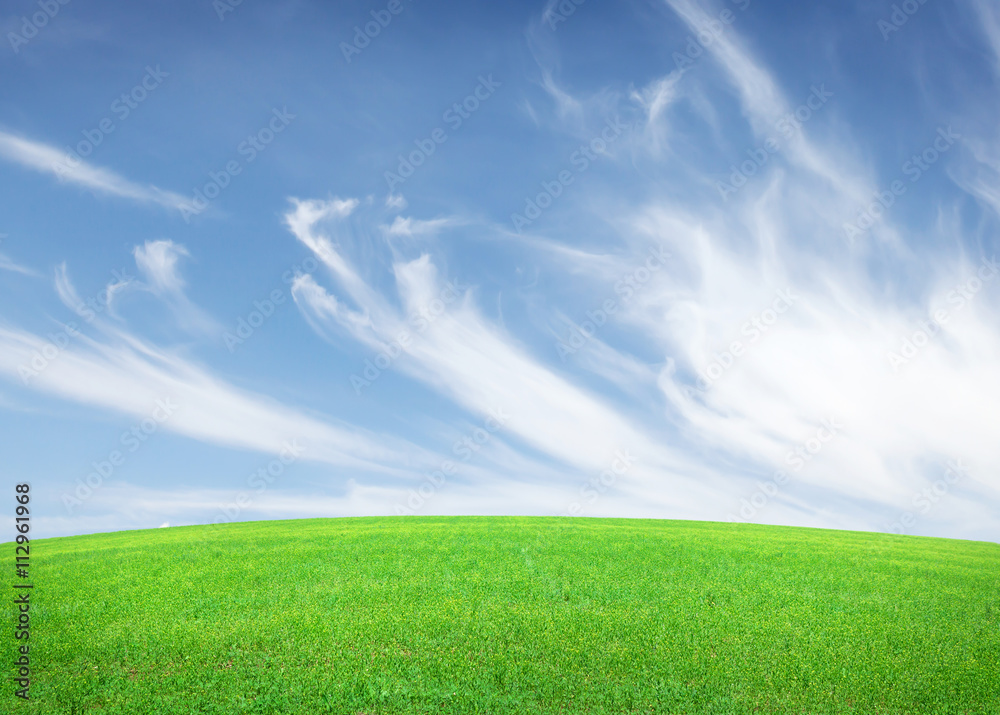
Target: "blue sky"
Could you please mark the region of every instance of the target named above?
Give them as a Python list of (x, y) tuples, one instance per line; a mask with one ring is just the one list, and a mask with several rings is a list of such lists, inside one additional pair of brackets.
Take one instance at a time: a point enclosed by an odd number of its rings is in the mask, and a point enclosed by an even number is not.
[(4, 483), (32, 482), (38, 536), (256, 519), (393, 514), (528, 514), (729, 520), (997, 540), (1000, 507), (998, 273), (1000, 12), (988, 2), (835, 3), (650, 1), (613, 3), (260, 2), (90, 3), (8, 2), (0, 54), (0, 420)]

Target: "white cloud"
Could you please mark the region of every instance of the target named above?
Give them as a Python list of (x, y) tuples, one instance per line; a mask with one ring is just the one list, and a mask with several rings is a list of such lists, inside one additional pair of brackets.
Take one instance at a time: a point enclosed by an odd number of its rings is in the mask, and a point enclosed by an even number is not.
[(35, 271), (16, 263), (4, 254), (0, 253), (0, 270), (6, 270), (12, 272), (20, 273), (26, 275), (35, 276), (39, 275)]
[[(919, 523), (937, 533), (997, 536), (989, 520), (1000, 502), (1000, 459), (988, 430), (1000, 421), (1000, 380), (992, 366), (1000, 348), (1000, 330), (994, 318), (1000, 305), (1000, 278), (995, 278), (957, 309), (956, 286), (967, 284), (984, 265), (949, 249), (962, 226), (944, 221), (928, 230), (925, 243), (942, 248), (915, 250), (897, 242), (892, 253), (874, 252), (874, 241), (907, 234), (896, 222), (906, 214), (889, 212), (864, 243), (851, 247), (844, 241), (841, 226), (876, 189), (872, 173), (859, 170), (855, 146), (813, 139), (809, 127), (781, 150), (786, 166), (770, 166), (725, 205), (716, 200), (680, 204), (667, 197), (639, 204), (618, 203), (597, 218), (611, 224), (638, 262), (645, 246), (666, 244), (677, 258), (672, 270), (655, 275), (617, 319), (646, 350), (658, 352), (667, 361), (658, 383), (668, 406), (664, 414), (686, 435), (691, 453), (725, 455), (733, 464), (756, 465), (763, 473), (788, 468), (787, 452), (807, 440), (820, 420), (834, 415), (847, 428), (802, 470), (758, 518), (772, 522), (884, 530), (903, 510), (914, 510), (913, 495), (939, 479), (947, 459), (963, 459), (973, 475)], [(761, 138), (774, 133), (774, 121), (792, 108), (775, 80), (744, 48), (733, 30), (710, 47), (742, 101), (749, 127)], [(628, 389), (643, 374), (630, 355), (593, 339), (577, 358), (577, 364)], [(899, 353), (930, 313), (947, 308), (950, 323), (896, 373), (889, 365), (889, 352)], [(757, 342), (742, 331), (746, 322), (771, 306), (776, 292), (790, 285), (802, 298)], [(996, 208), (995, 140), (990, 136), (979, 155), (981, 171), (966, 189)], [(601, 283), (592, 256), (566, 251), (558, 260), (567, 273)], [(718, 498), (729, 513), (758, 488), (733, 477)], [(691, 1), (668, 2), (694, 30), (711, 18)], [(705, 394), (691, 390), (700, 371), (730, 363)], [(692, 181), (707, 182), (712, 174), (691, 168)], [(744, 352), (737, 358), (725, 354), (738, 341)], [(890, 281), (904, 275), (907, 291)]]
[(366, 471), (403, 475), (414, 457), (434, 462), (422, 451), (388, 436), (367, 433), (361, 429), (315, 418), (260, 395), (236, 388), (189, 360), (138, 339), (126, 333), (104, 326), (108, 339), (100, 343), (79, 333), (53, 356), (50, 341), (33, 333), (0, 326), (0, 375), (32, 388), (61, 398), (139, 418), (147, 418), (159, 400), (168, 400), (177, 405), (176, 413), (165, 422), (163, 428), (206, 443), (278, 455), (286, 443), (297, 439), (306, 448), (303, 459)]
[(459, 223), (457, 219), (451, 218), (443, 218), (428, 220), (422, 220), (405, 217), (397, 216), (391, 225), (385, 229), (389, 236), (410, 236), (433, 235), (442, 229)]
[(399, 211), (406, 210), (408, 203), (402, 194), (393, 194), (391, 193), (386, 196), (385, 202), (385, 206), (392, 210)]
[(152, 290), (162, 293), (177, 293), (184, 287), (184, 282), (177, 269), (179, 259), (190, 255), (185, 247), (168, 240), (147, 241), (143, 246), (135, 246), (133, 253), (138, 268), (146, 278)]
[(184, 291), (185, 283), (179, 271), (179, 260), (190, 256), (186, 248), (169, 240), (155, 240), (134, 248), (133, 253), (137, 267), (146, 280), (146, 284), (135, 282), (138, 287), (145, 288), (159, 297), (172, 309), (179, 325), (184, 329), (194, 333), (217, 334), (222, 331), (219, 324), (190, 300)]
[[(284, 219), (289, 229), (330, 271), (332, 286), (322, 272), (297, 277), (291, 290), (297, 305), (316, 332), (341, 343), (346, 335), (375, 352), (389, 349), (403, 332), (412, 339), (390, 367), (478, 417), (499, 409), (510, 416), (502, 433), (458, 479), (432, 499), (423, 513), (559, 513), (620, 449), (636, 454), (637, 466), (586, 512), (591, 515), (726, 519), (778, 469), (792, 478), (755, 518), (772, 523), (883, 530), (956, 458), (969, 466), (969, 478), (918, 519), (920, 530), (973, 538), (996, 537), (1000, 460), (994, 433), (1000, 421), (1000, 324), (1000, 275), (982, 280), (973, 297), (957, 298), (983, 264), (954, 248), (963, 229), (950, 206), (912, 242), (904, 208), (887, 214), (866, 240), (848, 246), (840, 228), (872, 195), (879, 183), (870, 161), (846, 137), (824, 135), (826, 113), (782, 145), (778, 156), (727, 202), (624, 187), (616, 198), (612, 182), (575, 185), (576, 199), (622, 243), (602, 251), (545, 239), (517, 236), (535, 269), (540, 256), (550, 262), (544, 279), (532, 283), (542, 326), (601, 303), (553, 308), (553, 295), (616, 296), (614, 282), (643, 264), (648, 248), (666, 245), (674, 257), (628, 301), (619, 301), (614, 326), (588, 342), (565, 366), (484, 313), (489, 296), (448, 287), (438, 255), (399, 256), (413, 242), (396, 241), (383, 253), (352, 245), (357, 199), (294, 200)], [(310, 415), (228, 385), (189, 360), (111, 330), (104, 343), (81, 339), (50, 365), (33, 384), (42, 391), (133, 415), (145, 414), (151, 400), (169, 393), (185, 408), (171, 429), (206, 442), (273, 453), (289, 434), (319, 446), (309, 458), (359, 471), (337, 494), (283, 488), (245, 510), (245, 518), (390, 513), (412, 484), (414, 461), (429, 462), (430, 454), (382, 435)], [(640, 149), (656, 160), (671, 146), (670, 110), (680, 100), (698, 100), (698, 115), (745, 122), (758, 143), (775, 132), (775, 122), (806, 98), (790, 97), (739, 36), (739, 22), (710, 45), (704, 62), (716, 61), (743, 114), (712, 105), (702, 74), (671, 72), (625, 94), (624, 112), (642, 110)], [(619, 94), (612, 88), (587, 96), (560, 79), (551, 31), (543, 36), (536, 23), (529, 36), (557, 122), (569, 134), (586, 135), (590, 119), (619, 110)], [(140, 510), (133, 523), (151, 525), (210, 513), (233, 496), (229, 490), (169, 491), (110, 486), (91, 502), (117, 515), (128, 505)], [(136, 259), (150, 287), (162, 295), (183, 294), (178, 262), (187, 252), (167, 240), (137, 248)], [(969, 139), (977, 168), (960, 185), (1000, 214), (996, 139)], [(0, 330), (0, 370), (15, 376), (17, 364), (43, 348), (40, 335)], [(376, 237), (430, 236), (453, 220), (397, 216)], [(829, 418), (842, 426), (820, 452), (796, 469), (795, 455)], [(671, 165), (672, 177), (711, 187), (727, 162), (719, 167)], [(692, 0), (666, 0), (693, 32), (713, 18)], [(948, 323), (917, 348), (921, 321), (943, 309)], [(980, 1), (984, 31), (994, 48), (1000, 47), (995, 12)], [(56, 287), (66, 301), (78, 300), (63, 270)], [(384, 208), (405, 211), (405, 198), (390, 194)], [(400, 481), (377, 484), (363, 474), (381, 472)], [(782, 313), (773, 307), (781, 290), (791, 297)], [(392, 254), (386, 275), (375, 276), (384, 254)], [(905, 351), (909, 358), (894, 370), (889, 357)]]
[(140, 185), (129, 180), (108, 169), (93, 166), (81, 160), (75, 167), (67, 164), (67, 156), (54, 147), (0, 131), (0, 156), (33, 170), (53, 175), (59, 179), (105, 194), (133, 200), (142, 203), (152, 203), (180, 211), (196, 211), (189, 200), (175, 193), (150, 185)]
[[(36, 272), (17, 263), (4, 254), (0, 252), (0, 270), (5, 270), (31, 276), (38, 276)], [(8, 234), (0, 233), (0, 243)]]
[(668, 125), (666, 118), (667, 109), (673, 104), (680, 95), (678, 85), (683, 75), (679, 70), (652, 81), (644, 89), (631, 91), (631, 98), (643, 111), (645, 116), (642, 126), (644, 140), (648, 151), (654, 156), (659, 156), (667, 143)]
[[(607, 468), (617, 450), (625, 449), (637, 454), (642, 462), (623, 489), (630, 492), (642, 485), (649, 499), (686, 513), (708, 500), (710, 474), (653, 438), (645, 429), (625, 418), (601, 400), (545, 367), (507, 334), (482, 316), (468, 293), (452, 303), (448, 310), (437, 316), (426, 330), (413, 330), (406, 317), (423, 314), (448, 290), (428, 256), (392, 265), (401, 309), (395, 309), (386, 297), (377, 293), (333, 247), (335, 242), (321, 232), (322, 217), (330, 215), (320, 203), (293, 200), (295, 207), (285, 219), (297, 238), (330, 267), (356, 310), (345, 307), (344, 301), (329, 294), (310, 277), (301, 278), (293, 287), (293, 297), (308, 320), (323, 333), (333, 326), (376, 350), (386, 349), (403, 330), (412, 333), (413, 342), (398, 360), (398, 369), (426, 383), (472, 413), (485, 416), (499, 409), (511, 417), (504, 430), (533, 449), (574, 468), (567, 489), (573, 489), (580, 474), (596, 475)], [(325, 223), (337, 229), (336, 220)], [(692, 478), (703, 475), (705, 482)]]
[(990, 45), (994, 56), (995, 72), (1000, 75), (1000, 13), (997, 9), (995, 4), (986, 0), (972, 0), (972, 5), (979, 17), (981, 24), (980, 28)]

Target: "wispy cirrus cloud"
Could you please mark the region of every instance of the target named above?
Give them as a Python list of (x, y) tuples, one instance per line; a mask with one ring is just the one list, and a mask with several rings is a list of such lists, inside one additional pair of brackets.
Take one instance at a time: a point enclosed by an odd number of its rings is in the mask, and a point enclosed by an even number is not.
[(185, 247), (170, 240), (148, 241), (132, 250), (138, 270), (146, 279), (144, 284), (137, 284), (153, 293), (166, 302), (173, 311), (181, 327), (192, 332), (213, 333), (217, 334), (220, 330), (219, 324), (188, 298), (184, 291), (185, 283), (179, 271), (179, 262), (190, 255)]
[[(278, 455), (287, 442), (298, 439), (307, 449), (303, 459), (367, 473), (375, 472), (398, 479), (412, 477), (419, 465), (440, 462), (430, 452), (392, 436), (375, 434), (346, 422), (319, 418), (262, 395), (238, 388), (187, 357), (147, 341), (95, 313), (89, 313), (86, 326), (67, 327), (54, 339), (8, 325), (0, 325), (0, 377), (26, 388), (98, 409), (138, 417), (146, 417), (158, 400), (169, 399), (179, 406), (163, 428), (199, 441), (239, 449)], [(177, 298), (183, 286), (176, 263), (187, 251), (167, 240), (138, 246), (134, 254), (151, 291)], [(63, 263), (56, 271), (55, 288), (61, 300), (77, 313), (82, 303)], [(115, 284), (107, 289), (112, 293), (120, 288)]]
[[(625, 492), (646, 486), (645, 494), (656, 503), (669, 503), (679, 510), (689, 510), (707, 490), (714, 475), (661, 442), (593, 394), (577, 386), (535, 358), (511, 336), (483, 316), (468, 293), (420, 334), (399, 359), (400, 370), (427, 384), (473, 414), (485, 416), (498, 409), (512, 415), (503, 429), (531, 448), (574, 469), (566, 487), (575, 487), (581, 473), (596, 474), (604, 470), (618, 449), (632, 449), (642, 460)], [(336, 212), (328, 202), (293, 200), (294, 207), (285, 218), (294, 235), (328, 266), (353, 307), (329, 293), (310, 276), (300, 277), (293, 286), (293, 297), (308, 320), (323, 333), (339, 329), (375, 350), (385, 349), (408, 324), (408, 316), (424, 314), (444, 288), (430, 255), (395, 262), (391, 269), (401, 307), (366, 281), (336, 247), (350, 243)], [(324, 227), (335, 231), (336, 241), (324, 232)]]
[(386, 233), (391, 236), (416, 236), (433, 235), (445, 228), (462, 224), (459, 219), (451, 217), (423, 220), (406, 217), (397, 216), (391, 225), (385, 228)]
[[(472, 290), (442, 314), (398, 357), (397, 368), (475, 415), (500, 406), (512, 413), (513, 448), (540, 453), (567, 467), (564, 486), (571, 495), (575, 475), (597, 471), (613, 445), (629, 445), (640, 456), (638, 469), (601, 502), (603, 513), (664, 514), (726, 519), (755, 488), (754, 476), (785, 470), (794, 478), (758, 518), (768, 522), (883, 530), (935, 478), (944, 461), (959, 457), (971, 464), (973, 476), (934, 515), (952, 534), (981, 535), (1000, 502), (1000, 456), (992, 446), (988, 427), (999, 420), (1000, 383), (990, 366), (1000, 345), (1000, 331), (991, 319), (999, 305), (991, 259), (882, 241), (894, 250), (874, 250), (879, 239), (905, 235), (908, 229), (887, 216), (868, 245), (849, 246), (842, 238), (842, 219), (871, 198), (879, 181), (856, 145), (804, 128), (783, 145), (781, 154), (726, 206), (715, 196), (679, 203), (668, 195), (637, 200), (624, 195), (616, 201), (579, 199), (622, 240), (622, 248), (600, 253), (541, 237), (521, 242), (582, 293), (610, 296), (626, 265), (640, 265), (648, 246), (666, 246), (677, 258), (670, 267), (652, 276), (615, 315), (616, 331), (629, 333), (628, 350), (610, 335), (591, 340), (569, 367), (547, 362), (482, 313)], [(391, 264), (392, 289), (362, 272), (350, 256), (355, 235), (339, 202), (295, 201), (285, 220), (294, 235), (330, 268), (337, 286), (336, 296), (312, 276), (301, 277), (292, 288), (298, 306), (318, 332), (346, 334), (375, 350), (386, 349), (411, 316), (425, 310), (444, 285), (433, 253), (397, 258)], [(750, 134), (764, 140), (797, 104), (732, 30), (709, 49), (743, 112)], [(651, 161), (660, 157), (673, 111), (685, 98), (709, 101), (690, 74), (670, 73), (625, 97), (642, 111), (647, 132), (632, 147)], [(544, 75), (557, 119), (573, 134), (584, 103), (558, 91), (548, 70)], [(579, 384), (567, 368), (599, 376), (629, 397), (613, 403)], [(927, 316), (945, 309), (948, 322), (912, 355), (908, 353)], [(824, 420), (838, 425), (836, 439), (816, 457), (804, 448)], [(699, 5), (680, 0), (668, 3), (693, 30), (711, 18)], [(712, 185), (712, 166), (679, 167), (690, 185)], [(942, 222), (931, 245), (948, 246), (946, 235), (964, 232), (961, 223)], [(908, 275), (910, 291), (884, 285), (885, 275)], [(637, 416), (653, 410), (661, 416), (644, 424)], [(614, 90), (595, 95), (616, 102)], [(960, 296), (977, 282), (975, 296)]]
[[(163, 428), (209, 444), (278, 455), (287, 441), (298, 440), (306, 447), (303, 459), (371, 473), (376, 472), (401, 477), (411, 473), (408, 466), (425, 459), (429, 465), (434, 462), (422, 449), (385, 435), (375, 435), (348, 424), (321, 420), (261, 395), (237, 388), (188, 359), (141, 340), (125, 332), (108, 328), (102, 340), (78, 334), (73, 344), (62, 349), (29, 383), (30, 388), (67, 400), (134, 417), (146, 418), (157, 400), (171, 399), (179, 408)], [(21, 366), (31, 366), (35, 355), (49, 354), (50, 340), (27, 331), (6, 327), (0, 329), (0, 375), (21, 384)]]
[[(0, 270), (4, 270), (31, 276), (37, 276), (38, 274), (34, 271), (17, 263), (4, 254), (0, 252)], [(0, 233), (0, 243), (8, 234)]]
[(35, 276), (39, 275), (36, 271), (21, 265), (15, 262), (4, 254), (0, 253), (0, 270), (4, 270), (31, 276)]
[(159, 293), (176, 293), (182, 290), (184, 281), (178, 270), (178, 263), (181, 258), (190, 256), (186, 248), (169, 240), (147, 241), (143, 246), (136, 246), (133, 252), (138, 269), (145, 275), (150, 288)]
[[(829, 14), (806, 5), (792, 17), (748, 0), (665, 0), (657, 7), (571, 9), (552, 0), (536, 8), (517, 62), (506, 62), (512, 111), (491, 114), (407, 197), (329, 198), (327, 186), (366, 186), (357, 166), (386, 147), (336, 136), (338, 161), (330, 162), (331, 144), (313, 134), (245, 183), (242, 221), (258, 230), (251, 252), (199, 251), (196, 232), (171, 240), (129, 235), (139, 278), (112, 282), (100, 294), (115, 299), (115, 321), (94, 320), (23, 390), (11, 363), (0, 369), (17, 393), (52, 395), (115, 414), (145, 415), (145, 401), (162, 392), (194, 407), (167, 427), (195, 441), (270, 454), (292, 432), (331, 477), (286, 481), (242, 511), (243, 518), (389, 513), (436, 468), (497, 409), (508, 419), (429, 501), (422, 513), (558, 513), (583, 500), (587, 515), (727, 520), (756, 492), (766, 497), (753, 518), (763, 522), (884, 531), (957, 458), (969, 471), (921, 524), (921, 533), (995, 540), (1000, 519), (1000, 457), (990, 428), (1000, 420), (996, 355), (1000, 353), (1000, 279), (992, 273), (1000, 206), (1000, 153), (989, 74), (1000, 72), (997, 10), (985, 0), (926, 10), (957, 21), (936, 33), (913, 23), (888, 46), (881, 42), (870, 7)], [(182, 315), (194, 295), (214, 298), (188, 269), (194, 261), (246, 262), (247, 278), (275, 269), (272, 282), (216, 299), (235, 323), (263, 328), (254, 353), (236, 363), (213, 354), (196, 334), (175, 350), (136, 336), (163, 333), (154, 311), (125, 311), (123, 303), (144, 291)], [(233, 493), (218, 479), (188, 490), (109, 482), (88, 504), (88, 513), (51, 527), (64, 531), (209, 521)], [(842, 226), (857, 219), (951, 116), (963, 137), (857, 241), (846, 242)], [(251, 371), (263, 365), (283, 395), (302, 389), (301, 378), (332, 387), (327, 417), (223, 380), (223, 370)], [(421, 86), (412, 117), (366, 102), (374, 126), (422, 137), (437, 107), (436, 87)], [(84, 164), (75, 185), (154, 206), (175, 201), (106, 170)], [(1, 155), (33, 170), (52, 173), (53, 148), (5, 134)], [(468, 217), (505, 215), (537, 197), (540, 185), (553, 201), (521, 234)], [(49, 351), (42, 329), (3, 328), (3, 361)], [(273, 231), (273, 197), (291, 168), (303, 194), (326, 199), (294, 201), (283, 217), (291, 237)], [(620, 449), (636, 458), (626, 475), (596, 492), (593, 483)], [(64, 263), (56, 271), (56, 290), (69, 307), (81, 304)], [(327, 356), (297, 320), (288, 293), (311, 328), (332, 343)], [(629, 129), (611, 145), (596, 138), (611, 120)], [(569, 334), (587, 336), (568, 357), (556, 348)], [(352, 372), (383, 381), (351, 394)], [(776, 493), (758, 491), (781, 470), (788, 476)], [(644, 267), (652, 249), (669, 255), (654, 272)], [(717, 186), (734, 175), (744, 183), (720, 197)], [(824, 420), (836, 434), (828, 443), (814, 440)], [(945, 58), (927, 73), (916, 55)], [(312, 373), (282, 376), (283, 364)], [(622, 32), (606, 33), (608, 11)]]
[(154, 204), (179, 211), (194, 210), (188, 199), (178, 194), (150, 185), (141, 185), (123, 177), (109, 169), (94, 166), (82, 161), (71, 167), (66, 167), (66, 156), (52, 146), (0, 131), (0, 157), (35, 171), (51, 175), (62, 181), (74, 184), (103, 194), (145, 203)]
[[(884, 529), (917, 492), (939, 477), (940, 464), (961, 454), (974, 465), (974, 476), (934, 514), (953, 534), (986, 534), (1000, 502), (1000, 457), (986, 431), (999, 420), (1000, 381), (990, 366), (1000, 345), (1000, 329), (993, 318), (1000, 303), (1000, 283), (993, 254), (967, 255), (953, 240), (965, 233), (975, 244), (977, 229), (970, 230), (942, 204), (940, 221), (927, 229), (927, 248), (914, 246), (912, 231), (888, 211), (866, 245), (847, 246), (840, 231), (842, 219), (873, 200), (879, 181), (850, 140), (817, 139), (807, 126), (727, 206), (714, 197), (680, 202), (665, 196), (653, 200), (594, 203), (597, 221), (610, 223), (635, 257), (649, 244), (664, 244), (678, 257), (672, 269), (655, 275), (617, 315), (618, 324), (633, 330), (630, 344), (665, 357), (658, 384), (670, 418), (686, 436), (692, 453), (723, 453), (734, 466), (791, 471), (803, 458), (788, 453), (827, 415), (848, 426), (815, 462), (809, 461), (761, 518), (776, 523), (834, 523), (843, 528)], [(743, 109), (748, 129), (761, 140), (774, 132), (775, 122), (794, 108), (776, 78), (745, 47), (736, 31), (729, 31), (708, 49)], [(633, 353), (592, 339), (576, 360), (580, 368), (632, 384), (637, 373)], [(995, 137), (978, 137), (980, 170), (965, 189), (996, 209)], [(558, 264), (601, 285), (593, 256), (561, 251)], [(667, 0), (693, 32), (712, 18), (701, 6), (687, 0)], [(736, 475), (718, 498), (732, 514), (748, 489)], [(678, 171), (689, 185), (711, 185), (712, 166), (697, 165)], [(777, 293), (789, 289), (798, 297), (782, 316), (770, 309)], [(673, 98), (691, 96), (696, 90), (685, 76), (672, 85)], [(650, 158), (656, 158), (656, 145), (645, 145)], [(938, 313), (947, 324), (936, 325), (930, 317)]]

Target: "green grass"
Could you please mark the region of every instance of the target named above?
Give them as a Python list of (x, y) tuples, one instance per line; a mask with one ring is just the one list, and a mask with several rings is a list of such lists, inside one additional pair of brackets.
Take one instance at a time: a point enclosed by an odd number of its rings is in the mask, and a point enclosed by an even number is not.
[[(1000, 544), (792, 528), (670, 521), (461, 517), (405, 517), (286, 521), (137, 531), (31, 542), (34, 582), (31, 646), (35, 674), (28, 704), (13, 698), (14, 685), (6, 678), (0, 712), (152, 715), (172, 713), (682, 713), (841, 713), (1000, 714)], [(1, 658), (12, 673), (12, 607), (7, 607)]]

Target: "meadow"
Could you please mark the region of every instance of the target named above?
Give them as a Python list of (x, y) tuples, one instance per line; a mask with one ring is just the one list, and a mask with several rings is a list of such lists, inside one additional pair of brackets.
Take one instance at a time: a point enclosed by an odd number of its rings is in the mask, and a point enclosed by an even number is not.
[[(118, 715), (269, 713), (317, 714), (468, 713), (856, 714), (997, 715), (1000, 711), (1000, 544), (768, 526), (647, 520), (489, 517), (403, 517), (299, 520), (158, 529), (32, 541), (32, 700), (18, 700), (8, 677), (0, 701), (3, 713)], [(4, 664), (12, 672), (14, 610), (4, 607)]]

